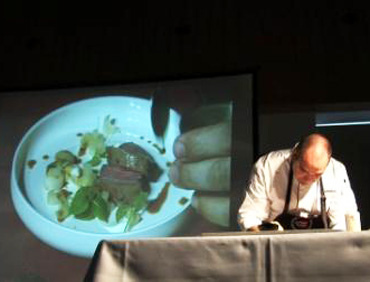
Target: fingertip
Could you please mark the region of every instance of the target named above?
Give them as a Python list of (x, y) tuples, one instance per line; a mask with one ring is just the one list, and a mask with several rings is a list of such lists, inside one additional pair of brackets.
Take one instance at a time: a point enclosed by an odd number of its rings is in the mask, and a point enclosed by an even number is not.
[(181, 138), (177, 138), (175, 142), (173, 147), (173, 151), (176, 158), (184, 158), (185, 156), (185, 146), (182, 139)]
[(179, 166), (178, 162), (174, 162), (170, 167), (168, 175), (171, 182), (176, 185), (179, 181), (179, 177), (180, 173), (179, 170)]
[(199, 208), (199, 200), (197, 194), (193, 194), (195, 195), (192, 197), (192, 202), (191, 204), (195, 210), (198, 210)]

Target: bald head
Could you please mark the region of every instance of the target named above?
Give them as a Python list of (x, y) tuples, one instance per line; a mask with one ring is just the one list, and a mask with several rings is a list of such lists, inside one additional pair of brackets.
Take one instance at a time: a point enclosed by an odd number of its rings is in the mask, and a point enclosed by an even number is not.
[(293, 157), (293, 168), (294, 174), (297, 180), (302, 184), (311, 184), (318, 179), (322, 175), (326, 168), (330, 160), (331, 155), (332, 151), (330, 142), (326, 137), (317, 133), (312, 134), (304, 138), (294, 150)]
[(303, 138), (299, 143), (296, 149), (296, 153), (298, 158), (303, 157), (303, 155), (307, 154), (307, 152), (314, 153), (317, 157), (321, 156), (325, 156), (329, 158), (331, 157), (332, 151), (331, 145), (329, 141), (324, 135), (317, 133), (313, 133)]

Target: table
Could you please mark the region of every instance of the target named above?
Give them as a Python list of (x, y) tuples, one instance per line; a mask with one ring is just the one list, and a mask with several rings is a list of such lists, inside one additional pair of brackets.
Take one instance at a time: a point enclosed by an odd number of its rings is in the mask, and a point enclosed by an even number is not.
[(185, 237), (178, 237), (158, 239), (147, 239), (124, 241), (104, 241), (99, 244), (86, 275), (85, 281), (131, 281), (234, 281), (264, 281), (273, 282), (278, 281), (291, 282), (334, 281), (338, 282), (351, 281), (370, 281), (370, 230), (360, 232), (316, 232), (312, 233), (292, 232), (265, 232), (261, 234), (239, 233), (214, 234), (213, 236)]

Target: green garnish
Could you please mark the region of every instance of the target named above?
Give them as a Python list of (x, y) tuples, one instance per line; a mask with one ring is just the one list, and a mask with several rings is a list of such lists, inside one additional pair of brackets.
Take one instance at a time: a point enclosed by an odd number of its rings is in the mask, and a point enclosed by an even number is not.
[(56, 153), (53, 161), (46, 167), (46, 181), (45, 186), (48, 191), (47, 198), (48, 204), (57, 205), (58, 209), (56, 213), (57, 219), (60, 222), (71, 216), (81, 220), (91, 220), (96, 218), (107, 223), (113, 210), (115, 210), (115, 218), (117, 223), (125, 219), (126, 221), (124, 231), (126, 232), (132, 229), (141, 219), (141, 215), (147, 206), (148, 202), (148, 192), (140, 192), (131, 203), (121, 203), (115, 201), (109, 191), (103, 190), (99, 185), (99, 177), (101, 166), (107, 162), (106, 142), (112, 135), (119, 132), (119, 128), (116, 125), (116, 121), (108, 116), (104, 120), (102, 131), (100, 132), (96, 130), (82, 134), (82, 133), (77, 134), (80, 138), (80, 145), (76, 156), (73, 152), (66, 150), (61, 150)]

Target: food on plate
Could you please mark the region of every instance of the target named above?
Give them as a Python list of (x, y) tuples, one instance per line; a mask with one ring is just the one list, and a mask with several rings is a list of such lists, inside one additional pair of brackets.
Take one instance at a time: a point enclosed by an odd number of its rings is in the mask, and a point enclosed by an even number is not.
[(150, 181), (156, 181), (162, 173), (161, 169), (155, 162), (153, 157), (149, 154), (142, 148), (136, 144), (132, 142), (128, 142), (123, 144), (117, 148), (113, 147), (107, 147), (108, 161), (108, 165), (118, 166), (128, 170), (134, 171), (138, 172), (142, 174)]
[(117, 146), (109, 145), (109, 138), (120, 130), (115, 125), (115, 121), (107, 116), (104, 121), (104, 125), (101, 131), (96, 130), (79, 135), (80, 139), (80, 145), (76, 153), (63, 149), (55, 154), (54, 159), (46, 168), (45, 186), (48, 192), (48, 204), (58, 205), (57, 212), (57, 218), (60, 223), (70, 217), (74, 217), (81, 220), (90, 220), (97, 218), (106, 222), (111, 221), (111, 214), (115, 212), (115, 219), (117, 223), (125, 219), (125, 226), (124, 231), (128, 231), (140, 221), (142, 213), (148, 208), (150, 190), (150, 183), (158, 180), (163, 171), (150, 154), (143, 148), (134, 142), (125, 142)]
[(104, 165), (101, 170), (97, 183), (102, 190), (109, 192), (111, 199), (114, 203), (131, 203), (140, 192), (149, 192), (150, 188), (149, 184), (147, 180), (141, 173), (134, 171), (126, 170), (123, 168), (118, 166)]

